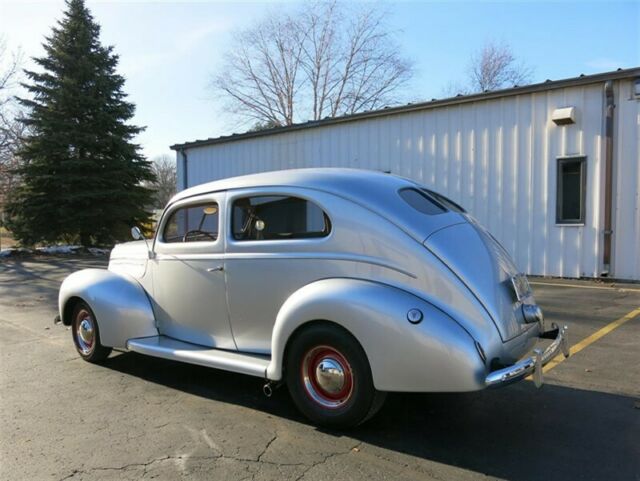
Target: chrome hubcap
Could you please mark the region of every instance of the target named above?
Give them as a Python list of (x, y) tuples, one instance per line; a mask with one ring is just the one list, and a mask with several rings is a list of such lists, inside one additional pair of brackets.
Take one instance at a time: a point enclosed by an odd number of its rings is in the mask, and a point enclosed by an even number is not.
[(331, 346), (319, 346), (309, 350), (304, 356), (301, 371), (303, 385), (309, 398), (324, 408), (333, 409), (339, 408), (349, 401), (353, 392), (354, 383), (352, 371), (348, 361), (341, 353)]
[(318, 385), (325, 391), (334, 394), (338, 393), (344, 388), (344, 368), (334, 359), (328, 357), (322, 359), (317, 365), (315, 374)]
[(79, 320), (76, 337), (78, 346), (82, 353), (86, 355), (90, 353), (93, 347), (95, 334), (94, 331), (93, 322), (89, 314), (85, 311), (81, 311), (78, 315)]

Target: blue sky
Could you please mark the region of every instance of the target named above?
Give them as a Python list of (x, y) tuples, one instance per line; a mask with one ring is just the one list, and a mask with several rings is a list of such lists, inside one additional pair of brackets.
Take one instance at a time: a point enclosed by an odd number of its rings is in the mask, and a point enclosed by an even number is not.
[[(511, 45), (515, 54), (534, 69), (534, 81), (564, 78), (622, 68), (640, 66), (640, 2), (442, 2), (387, 2), (383, 5), (389, 13), (388, 24), (394, 30), (405, 54), (415, 62), (416, 74), (407, 94), (410, 99), (428, 99), (441, 96), (449, 82), (463, 81), (470, 56), (487, 40), (503, 41)], [(137, 106), (136, 123), (148, 128), (138, 139), (148, 157), (169, 152), (168, 146), (173, 143), (227, 134), (243, 129), (225, 113), (209, 87), (211, 76), (219, 69), (222, 55), (231, 45), (231, 32), (257, 21), (269, 10), (295, 7), (293, 2), (237, 2), (97, 1), (87, 0), (87, 4), (102, 27), (102, 41), (113, 46), (121, 58), (119, 71), (127, 78), (126, 91)], [(11, 48), (21, 47), (26, 57), (42, 55), (41, 42), (63, 10), (64, 2), (60, 0), (34, 2), (0, 0), (0, 33)]]

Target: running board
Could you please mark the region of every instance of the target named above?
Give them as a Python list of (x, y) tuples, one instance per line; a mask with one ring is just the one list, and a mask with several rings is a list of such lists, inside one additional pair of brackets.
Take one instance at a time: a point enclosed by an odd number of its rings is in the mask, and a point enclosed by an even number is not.
[(230, 371), (263, 378), (266, 378), (266, 369), (270, 362), (270, 357), (263, 355), (230, 351), (206, 347), (181, 341), (164, 336), (156, 336), (143, 338), (132, 339), (127, 342), (127, 349), (132, 351), (151, 356), (193, 364)]

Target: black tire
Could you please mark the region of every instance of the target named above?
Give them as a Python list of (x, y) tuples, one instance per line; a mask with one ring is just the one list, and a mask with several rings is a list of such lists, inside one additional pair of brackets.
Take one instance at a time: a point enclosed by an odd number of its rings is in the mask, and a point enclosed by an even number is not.
[[(286, 379), (289, 391), (295, 404), (301, 412), (315, 424), (335, 428), (347, 428), (357, 426), (372, 417), (382, 406), (386, 393), (377, 391), (374, 387), (370, 367), (364, 350), (352, 335), (339, 326), (327, 323), (310, 325), (292, 339), (287, 353), (286, 366)], [(324, 371), (325, 376), (313, 374)]]
[[(106, 347), (101, 344), (98, 324), (95, 315), (90, 307), (84, 301), (80, 301), (74, 306), (72, 318), (71, 328), (74, 344), (78, 353), (84, 360), (92, 363), (96, 363), (104, 360), (108, 357), (112, 350), (110, 347)], [(91, 326), (91, 333), (89, 336), (86, 326)], [(88, 342), (90, 337), (92, 342)], [(82, 327), (83, 333), (80, 333)]]

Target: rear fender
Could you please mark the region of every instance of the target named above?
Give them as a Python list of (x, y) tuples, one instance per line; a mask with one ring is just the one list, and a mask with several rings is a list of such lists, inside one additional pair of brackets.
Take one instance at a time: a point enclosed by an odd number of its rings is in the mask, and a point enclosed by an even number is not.
[(71, 303), (78, 299), (85, 301), (92, 309), (96, 317), (100, 332), (100, 341), (105, 346), (125, 349), (127, 340), (134, 338), (153, 336), (157, 336), (158, 332), (154, 315), (150, 302), (145, 291), (139, 283), (130, 275), (102, 269), (86, 269), (71, 274), (64, 280), (60, 288), (58, 301), (59, 313), (63, 323), (67, 325), (71, 324)]
[[(369, 281), (342, 278), (322, 280), (312, 283), (295, 292), (283, 305), (275, 322), (272, 340), (272, 358), (267, 370), (267, 377), (272, 380), (282, 380), (286, 345), (296, 330), (311, 322), (320, 320), (334, 322), (349, 331), (361, 344), (369, 360), (375, 387), (382, 391), (427, 392), (441, 392), (470, 391), (483, 389), (486, 367), (479, 354), (472, 336), (447, 314), (425, 301), (401, 289)], [(407, 316), (410, 309), (419, 309), (423, 315), (423, 320), (417, 324), (409, 323)]]

